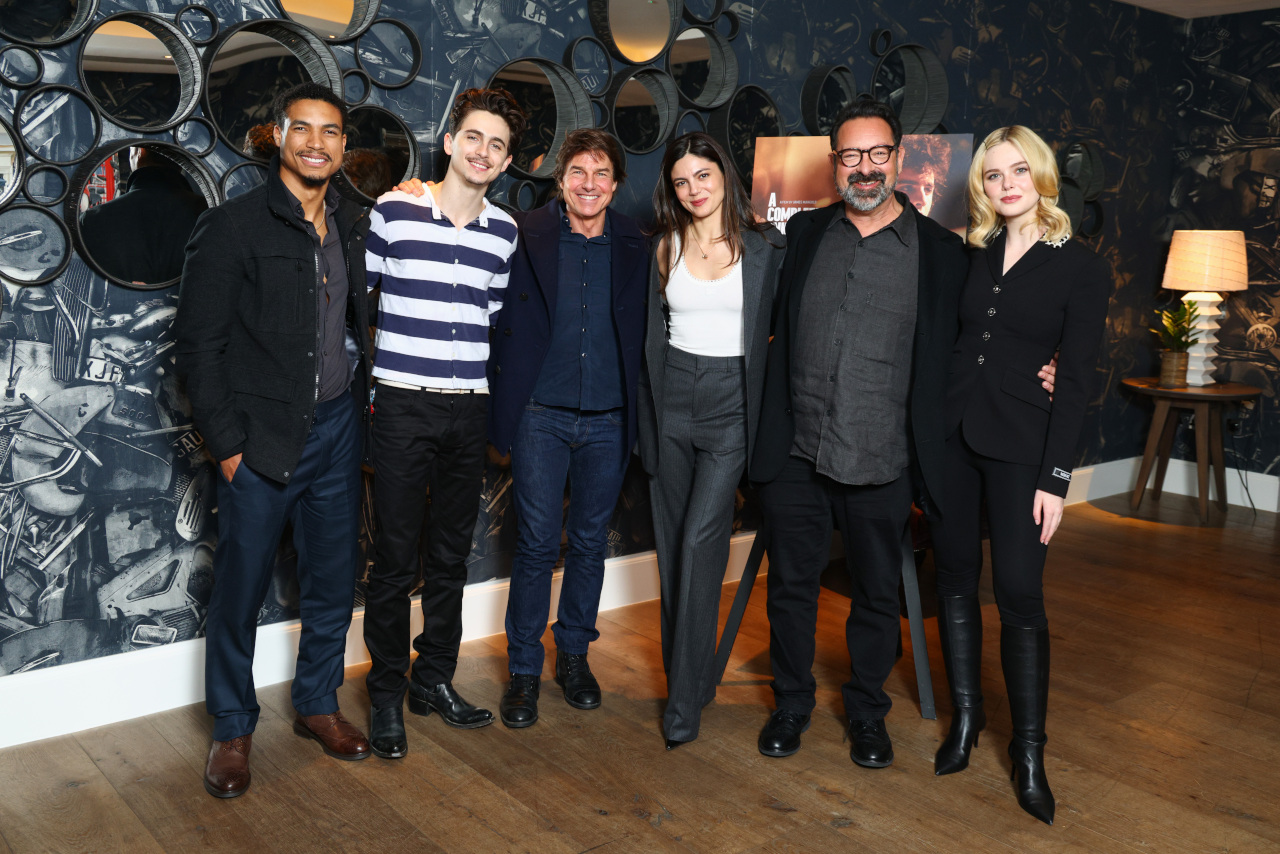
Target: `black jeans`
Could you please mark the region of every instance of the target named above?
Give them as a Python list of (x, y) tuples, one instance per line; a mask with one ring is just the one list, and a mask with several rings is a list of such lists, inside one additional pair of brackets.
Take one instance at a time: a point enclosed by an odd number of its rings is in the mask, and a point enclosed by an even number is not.
[(776, 479), (760, 488), (760, 498), (772, 532), (767, 580), (771, 660), (776, 707), (807, 714), (815, 707), (816, 683), (812, 674), (820, 577), (828, 563), (833, 520), (841, 532), (852, 591), (851, 611), (846, 622), (846, 641), (850, 655), (851, 677), (842, 690), (846, 713), (850, 719), (882, 718), (892, 706), (883, 686), (895, 663), (900, 620), (898, 587), (902, 565), (902, 538), (910, 515), (911, 489), (907, 471), (887, 484), (859, 486), (844, 485), (816, 472), (814, 463), (792, 456)]
[[(379, 385), (373, 433), (374, 468), (375, 562), (367, 587), (364, 636), (372, 661), (366, 684), (374, 707), (398, 706), (407, 690), (406, 672), (409, 668), (410, 593), (418, 575), (420, 536), (426, 535), (426, 554), (421, 595), (424, 629), (412, 643), (419, 656), (413, 666), (413, 678), (421, 684), (433, 685), (452, 680), (456, 666), (461, 635), (461, 604), (482, 486), (488, 394), (445, 394)], [(428, 501), (431, 516), (423, 530)]]

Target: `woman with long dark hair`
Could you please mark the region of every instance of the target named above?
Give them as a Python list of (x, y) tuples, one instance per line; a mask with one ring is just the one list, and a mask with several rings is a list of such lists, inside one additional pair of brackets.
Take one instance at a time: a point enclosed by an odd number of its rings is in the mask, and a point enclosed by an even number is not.
[[(952, 354), (948, 392), (944, 479), (945, 511), (932, 527), (936, 553), (940, 636), (953, 707), (950, 731), (935, 758), (936, 775), (963, 770), (986, 722), (980, 685), (982, 619), (977, 594), (982, 558), (978, 508), (985, 499), (989, 522), (993, 583), (1001, 622), (1000, 653), (1013, 724), (1009, 749), (1019, 806), (1035, 817), (1052, 825), (1055, 803), (1045, 774), (1044, 755), (1049, 669), (1049, 635), (1041, 583), (1048, 545), (1060, 522), (1104, 328), (1112, 282), (1108, 265), (1084, 245), (1071, 240), (1069, 217), (1058, 207), (1059, 175), (1052, 150), (1034, 132), (1020, 125), (993, 131), (977, 149), (968, 175), (971, 263), (960, 305), (960, 332)], [(1050, 397), (1036, 374), (1059, 351), (1054, 393)]]
[(640, 454), (650, 482), (661, 589), (662, 652), (669, 690), (663, 725), (668, 750), (697, 738), (701, 709), (715, 697), (714, 657), (720, 592), (728, 560), (736, 490), (750, 456), (758, 415), (777, 272), (784, 253), (784, 239), (771, 225), (757, 223), (733, 165), (723, 148), (706, 133), (694, 132), (668, 143), (654, 197), (658, 242), (651, 267), (648, 326), (638, 408)]

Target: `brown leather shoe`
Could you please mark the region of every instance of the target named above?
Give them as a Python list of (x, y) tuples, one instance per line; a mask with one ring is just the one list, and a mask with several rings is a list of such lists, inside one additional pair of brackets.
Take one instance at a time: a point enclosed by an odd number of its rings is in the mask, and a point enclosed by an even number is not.
[(243, 794), (249, 787), (251, 779), (248, 763), (252, 739), (252, 733), (227, 741), (213, 741), (211, 747), (204, 775), (204, 786), (209, 793), (218, 798), (233, 798)]
[(338, 759), (352, 761), (364, 759), (371, 754), (371, 747), (365, 736), (338, 711), (330, 714), (307, 716), (297, 715), (293, 726), (295, 733), (302, 737), (313, 738), (320, 742), (325, 753)]

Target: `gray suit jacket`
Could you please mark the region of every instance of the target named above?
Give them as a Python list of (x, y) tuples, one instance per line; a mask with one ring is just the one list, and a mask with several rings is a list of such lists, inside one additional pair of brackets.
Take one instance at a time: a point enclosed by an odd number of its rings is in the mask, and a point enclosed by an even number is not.
[[(747, 460), (751, 459), (756, 435), (765, 373), (766, 357), (779, 269), (785, 254), (785, 238), (774, 228), (769, 225), (763, 233), (747, 230), (743, 234), (745, 249), (743, 260), (746, 401), (747, 407)], [(658, 451), (664, 408), (664, 370), (666, 349), (669, 345), (667, 323), (663, 308), (659, 267), (656, 258), (651, 261), (647, 307), (648, 320), (637, 407), (638, 415), (639, 452), (644, 469), (652, 476), (658, 472)]]

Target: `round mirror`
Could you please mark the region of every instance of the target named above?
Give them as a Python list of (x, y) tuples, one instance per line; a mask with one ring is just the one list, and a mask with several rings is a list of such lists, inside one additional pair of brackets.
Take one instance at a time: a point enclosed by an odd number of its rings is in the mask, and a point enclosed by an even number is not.
[(286, 47), (274, 39), (256, 32), (239, 30), (222, 41), (209, 67), (206, 96), (206, 113), (230, 147), (242, 152), (248, 133), (256, 126), (273, 124), (272, 104), (278, 94), (311, 78), (302, 62)]
[(607, 89), (611, 81), (612, 67), (607, 50), (601, 42), (589, 36), (584, 36), (574, 41), (567, 50), (566, 64), (571, 68), (586, 91), (593, 96), (602, 95)]
[(0, 117), (0, 206), (2, 206), (16, 195), (21, 187), (23, 172), (23, 157), (15, 137), (7, 123)]
[(529, 116), (529, 122), (518, 149), (514, 153), (510, 170), (516, 177), (549, 178), (553, 173), (555, 156), (566, 134), (574, 128), (594, 126), (595, 119), (590, 100), (574, 74), (562, 66), (544, 59), (520, 59), (499, 68), (486, 85), (508, 90)]
[(64, 199), (68, 190), (68, 183), (66, 177), (58, 167), (44, 165), (33, 168), (25, 181), (24, 194), (31, 202), (47, 206), (56, 205)]
[(69, 41), (79, 35), (93, 18), (98, 6), (98, 0), (9, 0), (0, 3), (0, 36), (18, 43), (42, 48), (54, 46)]
[(306, 27), (326, 40), (338, 41), (349, 40), (361, 34), (375, 21), (379, 4), (376, 0), (279, 0), (281, 8), (291, 20)]
[(638, 65), (650, 62), (658, 58), (669, 45), (674, 37), (680, 20), (683, 4), (678, 0), (588, 0), (588, 15), (597, 38), (619, 59), (625, 62)]
[(714, 26), (717, 33), (721, 35), (727, 40), (732, 41), (738, 34), (740, 27), (740, 19), (736, 12), (732, 10), (726, 10), (716, 18)]
[(229, 200), (245, 193), (265, 183), (268, 175), (268, 169), (263, 164), (251, 161), (246, 161), (231, 167), (223, 176), (220, 182), (220, 189), (224, 199)]
[(206, 119), (202, 117), (191, 117), (173, 129), (173, 139), (175, 144), (192, 154), (199, 157), (210, 155), (216, 146), (217, 138), (213, 125)]
[(124, 128), (141, 132), (170, 128), (197, 105), (200, 55), (176, 26), (157, 18), (135, 13), (126, 13), (103, 21), (86, 38), (81, 48), (79, 69), (84, 88), (103, 115)]
[(949, 96), (948, 83), (945, 69), (934, 53), (919, 45), (901, 45), (892, 48), (882, 56), (873, 73), (872, 93), (878, 99), (888, 104), (899, 116), (904, 134), (929, 133), (939, 124), (945, 111)]
[(357, 106), (349, 111), (346, 129), (347, 149), (344, 158), (344, 171), (352, 185), (373, 200), (400, 182), (418, 176), (420, 172), (419, 149), (411, 131), (399, 117), (387, 110), (376, 106)]
[(187, 38), (197, 45), (203, 45), (212, 41), (218, 33), (218, 21), (216, 15), (205, 6), (190, 4), (179, 10), (174, 17), (175, 23)]
[(844, 65), (818, 66), (812, 69), (802, 86), (801, 101), (801, 112), (806, 128), (811, 135), (827, 135), (836, 116), (845, 105), (853, 102), (857, 95), (855, 81), (852, 71)]
[(356, 55), (359, 65), (376, 85), (388, 90), (408, 85), (416, 76), (421, 66), (422, 58), (419, 40), (409, 27), (395, 20), (385, 19), (375, 22), (357, 41)]
[(610, 109), (614, 134), (627, 151), (639, 154), (654, 150), (668, 138), (678, 117), (678, 97), (674, 83), (669, 75), (652, 68), (637, 69), (617, 80), (611, 88)]
[(61, 220), (44, 208), (21, 204), (11, 206), (0, 212), (0, 277), (20, 285), (34, 285), (48, 282), (56, 278), (66, 266), (71, 255), (69, 234)]
[(144, 288), (159, 288), (175, 283), (180, 277), (187, 243), (199, 214), (218, 201), (213, 176), (198, 158), (168, 141), (132, 140), (107, 144), (94, 155), (91, 169), (88, 163), (77, 172), (77, 198), (68, 205), (67, 216), (75, 220), (72, 230), (77, 248), (86, 262), (116, 284)]
[(43, 61), (38, 53), (26, 47), (12, 44), (0, 48), (0, 81), (12, 88), (28, 88), (37, 84), (42, 79), (44, 68)]
[(594, 121), (593, 127), (600, 128), (607, 128), (609, 124), (610, 118), (607, 106), (602, 101), (592, 98), (591, 104)]
[(756, 137), (775, 137), (783, 135), (783, 126), (778, 108), (766, 91), (759, 86), (749, 84), (740, 88), (727, 103), (712, 112), (708, 121), (708, 131), (724, 145), (744, 183), (749, 187), (754, 167)]
[(698, 23), (711, 23), (723, 12), (724, 0), (684, 0), (684, 17)]
[(667, 57), (668, 69), (678, 89), (682, 103), (704, 109), (712, 109), (725, 102), (732, 94), (737, 85), (738, 69), (736, 56), (726, 40), (713, 30), (694, 26), (682, 31), (672, 45)]
[(343, 71), (343, 79), (344, 97), (348, 105), (357, 105), (364, 102), (369, 96), (372, 86), (368, 75), (362, 69), (354, 68)]
[(67, 86), (51, 85), (32, 90), (20, 101), (16, 111), (18, 132), (26, 150), (41, 160), (59, 165), (76, 163), (95, 147), (100, 131), (100, 125), (93, 107), (81, 93)]

